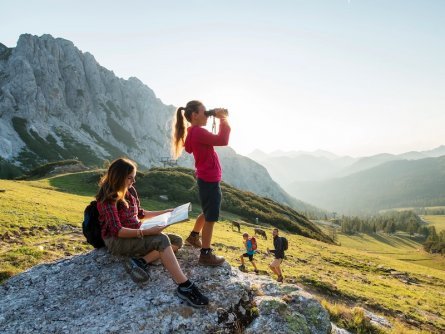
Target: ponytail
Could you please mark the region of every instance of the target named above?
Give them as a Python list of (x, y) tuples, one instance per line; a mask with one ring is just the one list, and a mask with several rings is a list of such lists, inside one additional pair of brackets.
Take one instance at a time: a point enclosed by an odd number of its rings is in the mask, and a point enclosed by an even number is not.
[(176, 117), (173, 118), (172, 132), (172, 154), (174, 159), (177, 159), (181, 154), (184, 146), (185, 138), (185, 120), (182, 112), (186, 109), (181, 107), (176, 110)]
[(185, 108), (183, 107), (178, 108), (176, 112), (176, 117), (173, 118), (172, 131), (172, 154), (174, 159), (177, 159), (181, 154), (184, 147), (185, 140), (187, 135), (185, 130), (186, 126), (186, 122), (191, 122), (191, 117), (192, 113), (199, 111), (199, 107), (203, 103), (197, 100), (193, 100), (188, 102)]

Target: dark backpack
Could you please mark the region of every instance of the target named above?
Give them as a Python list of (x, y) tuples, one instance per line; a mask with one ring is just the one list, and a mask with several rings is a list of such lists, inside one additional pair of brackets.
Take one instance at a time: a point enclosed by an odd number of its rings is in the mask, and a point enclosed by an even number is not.
[(281, 237), (282, 244), (283, 246), (283, 250), (286, 250), (284, 251), (288, 250), (288, 241), (285, 237)]
[(93, 201), (84, 209), (84, 220), (82, 224), (82, 229), (83, 233), (86, 238), (88, 243), (92, 245), (95, 248), (101, 248), (105, 246), (104, 242), (101, 235), (101, 228), (99, 220), (99, 213), (97, 209), (97, 201)]

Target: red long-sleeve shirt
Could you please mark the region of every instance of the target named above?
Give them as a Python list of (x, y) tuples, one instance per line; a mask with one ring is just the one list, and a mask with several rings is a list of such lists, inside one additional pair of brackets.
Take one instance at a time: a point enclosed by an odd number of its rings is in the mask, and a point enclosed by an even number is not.
[(136, 229), (140, 228), (141, 223), (139, 219), (143, 217), (143, 210), (140, 206), (140, 202), (136, 191), (133, 186), (127, 192), (125, 198), (129, 206), (128, 208), (122, 204), (117, 205), (113, 201), (97, 202), (97, 207), (99, 214), (99, 220), (101, 223), (101, 232), (102, 238), (107, 238), (112, 237), (117, 238), (119, 230), (123, 227)]
[(222, 175), (222, 170), (218, 156), (214, 149), (214, 146), (224, 146), (228, 145), (230, 131), (230, 127), (228, 123), (222, 120), (220, 123), (218, 134), (213, 134), (204, 128), (197, 126), (192, 126), (187, 129), (187, 136), (185, 142), (185, 151), (188, 153), (194, 153), (196, 176), (201, 179), (207, 182), (217, 182), (221, 181)]

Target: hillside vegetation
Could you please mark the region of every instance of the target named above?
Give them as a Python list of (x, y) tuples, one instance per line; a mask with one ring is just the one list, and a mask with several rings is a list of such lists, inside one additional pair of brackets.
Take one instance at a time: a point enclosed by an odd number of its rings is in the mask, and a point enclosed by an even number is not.
[[(286, 282), (301, 284), (324, 300), (324, 304), (336, 321), (357, 332), (363, 322), (354, 325), (364, 308), (387, 317), (393, 325), (392, 329), (378, 328), (367, 321), (364, 333), (440, 333), (445, 330), (445, 321), (442, 316), (445, 311), (443, 303), (445, 283), (445, 273), (441, 270), (417, 265), (409, 261), (401, 261), (383, 254), (367, 252), (351, 247), (339, 246), (287, 232), (281, 232), (288, 238), (290, 247), (283, 268)], [(0, 236), (2, 240), (0, 248), (0, 275), (3, 280), (36, 264), (79, 253), (92, 249), (85, 242), (80, 229), (83, 210), (94, 194), (99, 172), (83, 172), (30, 181), (12, 181), (0, 180), (0, 207), (3, 214), (0, 218)], [(231, 229), (230, 219), (250, 220), (246, 216), (225, 210), (222, 213), (222, 221), (215, 226), (213, 245), (217, 252), (225, 256), (231, 265), (239, 266), (239, 255), (243, 253), (242, 232), (253, 233), (253, 226), (242, 224), (240, 233)], [(161, 201), (157, 194), (169, 194), (171, 183), (154, 184), (150, 182), (151, 175), (138, 175), (136, 184), (142, 197), (142, 205), (149, 209), (160, 209), (174, 206), (184, 198)], [(273, 247), (271, 240), (258, 239), (259, 251), (256, 257), (261, 274), (270, 274), (268, 267), (271, 257), (266, 254), (265, 249)], [(191, 186), (188, 196), (195, 197), (192, 180), (180, 176), (188, 171), (176, 170), (175, 182), (185, 188)], [(192, 221), (169, 227), (170, 231), (186, 237), (193, 225)], [(319, 229), (295, 223), (301, 230), (314, 233)], [(271, 235), (272, 226), (263, 225), (267, 233)], [(160, 169), (157, 181), (168, 171)], [(231, 188), (225, 190), (226, 198), (231, 198)], [(266, 203), (268, 199), (254, 199)], [(144, 187), (152, 184), (153, 190)], [(195, 206), (194, 217), (199, 213)], [(278, 206), (274, 210), (278, 212), (282, 209)], [(260, 222), (269, 224), (260, 217)], [(340, 321), (335, 317), (340, 314)], [(259, 212), (253, 210), (252, 215)], [(244, 196), (232, 197), (238, 199)]]
[[(258, 225), (272, 226), (325, 242), (333, 242), (330, 238), (321, 232), (319, 228), (309, 221), (306, 217), (289, 207), (278, 203), (270, 199), (258, 196), (250, 192), (240, 190), (222, 182), (221, 186), (223, 195), (222, 209), (241, 216), (252, 224), (258, 217)], [(187, 202), (194, 202), (198, 208), (199, 204), (198, 191), (193, 170), (180, 167), (174, 168), (154, 168), (146, 172), (138, 172), (137, 176), (136, 189), (141, 197), (157, 200), (162, 196), (166, 196), (171, 201), (176, 203)], [(50, 183), (64, 191), (80, 194), (95, 193), (95, 187), (104, 171), (98, 170), (90, 172), (68, 175), (50, 179)], [(89, 184), (88, 189), (82, 189), (82, 184)], [(82, 181), (78, 182), (80, 177)]]

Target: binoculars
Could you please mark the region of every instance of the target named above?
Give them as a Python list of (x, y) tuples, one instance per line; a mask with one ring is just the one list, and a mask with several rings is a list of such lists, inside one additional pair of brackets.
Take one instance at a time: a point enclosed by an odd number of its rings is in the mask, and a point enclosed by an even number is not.
[[(216, 110), (218, 109), (210, 109), (205, 111), (205, 115), (208, 117), (210, 116), (214, 116), (215, 118), (216, 114)], [(228, 111), (227, 109), (223, 109), (224, 113), (228, 116)]]

